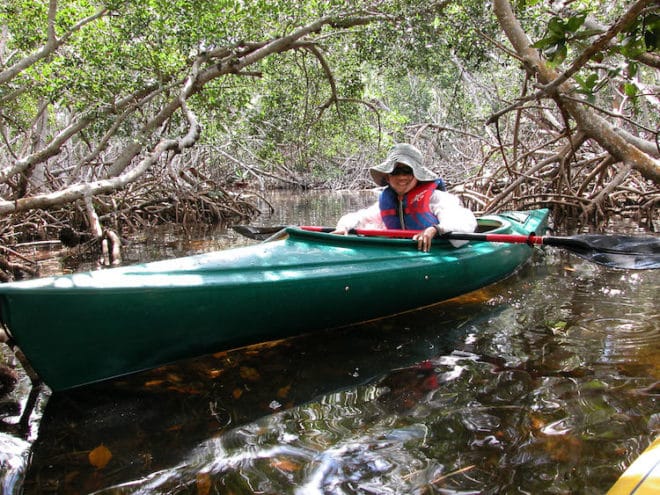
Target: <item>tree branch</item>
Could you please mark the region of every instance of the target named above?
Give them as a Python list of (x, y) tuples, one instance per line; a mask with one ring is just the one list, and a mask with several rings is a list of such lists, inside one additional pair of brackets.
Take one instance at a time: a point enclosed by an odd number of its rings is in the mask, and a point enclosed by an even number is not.
[(641, 12), (650, 4), (656, 0), (637, 0), (613, 25), (577, 57), (566, 70), (549, 83), (539, 88), (543, 91), (550, 94), (563, 83), (582, 68), (594, 55), (606, 48), (613, 38), (634, 21)]
[(64, 44), (73, 33), (79, 30), (85, 25), (103, 16), (108, 12), (108, 8), (99, 8), (96, 13), (80, 21), (69, 30), (68, 32), (58, 39), (55, 32), (55, 18), (57, 11), (57, 0), (50, 0), (49, 5), (47, 32), (47, 41), (41, 48), (32, 54), (20, 60), (12, 66), (0, 72), (0, 84), (4, 84), (10, 81), (24, 70), (37, 62), (47, 57)]
[(623, 138), (607, 121), (592, 112), (580, 102), (572, 99), (562, 97), (566, 94), (570, 94), (572, 89), (565, 81), (555, 86), (548, 86), (560, 76), (542, 60), (535, 49), (531, 47), (531, 43), (514, 14), (510, 4), (507, 0), (494, 0), (494, 11), (500, 24), (516, 51), (522, 58), (528, 71), (536, 75), (540, 83), (552, 88), (556, 102), (576, 120), (579, 129), (585, 132), (587, 136), (595, 140), (619, 161), (629, 164), (644, 176), (656, 183), (660, 183), (660, 161), (654, 158)]

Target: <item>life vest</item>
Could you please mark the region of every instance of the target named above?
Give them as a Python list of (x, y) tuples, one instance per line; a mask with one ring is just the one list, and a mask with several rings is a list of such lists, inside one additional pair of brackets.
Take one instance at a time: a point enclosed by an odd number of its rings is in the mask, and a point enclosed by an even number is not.
[(379, 206), (382, 219), (388, 229), (411, 229), (420, 230), (438, 224), (439, 220), (430, 209), (430, 200), (433, 193), (436, 189), (445, 190), (444, 182), (439, 179), (435, 181), (419, 183), (410, 191), (400, 198), (396, 192), (389, 186), (384, 189), (379, 198)]

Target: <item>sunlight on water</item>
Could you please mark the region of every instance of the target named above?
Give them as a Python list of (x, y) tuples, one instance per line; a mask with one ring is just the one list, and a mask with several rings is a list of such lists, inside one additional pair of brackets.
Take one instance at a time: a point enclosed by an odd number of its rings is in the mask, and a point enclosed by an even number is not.
[(1, 493), (5, 495), (18, 494), (22, 493), (23, 478), (28, 467), (31, 447), (37, 436), (40, 420), (50, 393), (46, 388), (32, 388), (30, 380), (24, 372), (20, 364), (7, 346), (0, 346), (0, 369), (2, 389), (0, 400), (0, 481), (2, 488)]
[(0, 433), (0, 464), (6, 475), (2, 481), (2, 494), (20, 493), (21, 481), (27, 466), (29, 455), (30, 443), (12, 435)]

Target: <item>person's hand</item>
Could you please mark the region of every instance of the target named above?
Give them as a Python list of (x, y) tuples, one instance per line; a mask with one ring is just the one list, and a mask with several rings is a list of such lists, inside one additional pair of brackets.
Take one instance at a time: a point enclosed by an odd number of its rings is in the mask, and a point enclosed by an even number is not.
[(428, 252), (431, 246), (432, 240), (438, 232), (435, 227), (429, 227), (414, 236), (413, 235), (413, 240), (416, 240), (418, 244), (418, 249), (424, 252)]

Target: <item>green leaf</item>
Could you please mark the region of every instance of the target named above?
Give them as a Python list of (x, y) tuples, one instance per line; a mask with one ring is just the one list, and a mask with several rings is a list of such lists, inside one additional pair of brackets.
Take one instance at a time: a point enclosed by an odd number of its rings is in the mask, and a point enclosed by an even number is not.
[(624, 92), (627, 96), (632, 97), (636, 97), (638, 92), (637, 88), (634, 84), (630, 83), (625, 83), (624, 86)]
[(574, 76), (576, 81), (580, 87), (581, 92), (586, 94), (588, 93), (592, 93), (598, 81), (598, 74), (593, 73), (588, 76), (585, 79), (578, 75)]
[(564, 61), (567, 55), (567, 47), (565, 42), (561, 41), (551, 46), (544, 50), (544, 54), (547, 58), (552, 66), (556, 67)]
[(586, 18), (586, 14), (581, 14), (569, 18), (565, 23), (565, 27), (566, 31), (573, 33), (577, 31), (583, 24)]
[(563, 37), (559, 37), (552, 35), (543, 38), (531, 45), (534, 48), (541, 49), (545, 49), (558, 43), (559, 41), (564, 39)]
[(594, 380), (587, 382), (582, 385), (582, 389), (586, 391), (586, 390), (595, 391), (604, 390), (608, 389), (608, 384), (598, 379), (594, 379)]
[(553, 17), (548, 24), (548, 32), (560, 38), (564, 38), (566, 31), (566, 27), (563, 21), (558, 17)]
[(635, 58), (646, 51), (644, 42), (641, 38), (636, 35), (630, 35), (623, 38), (620, 43), (619, 48), (620, 53), (625, 56), (629, 58)]

